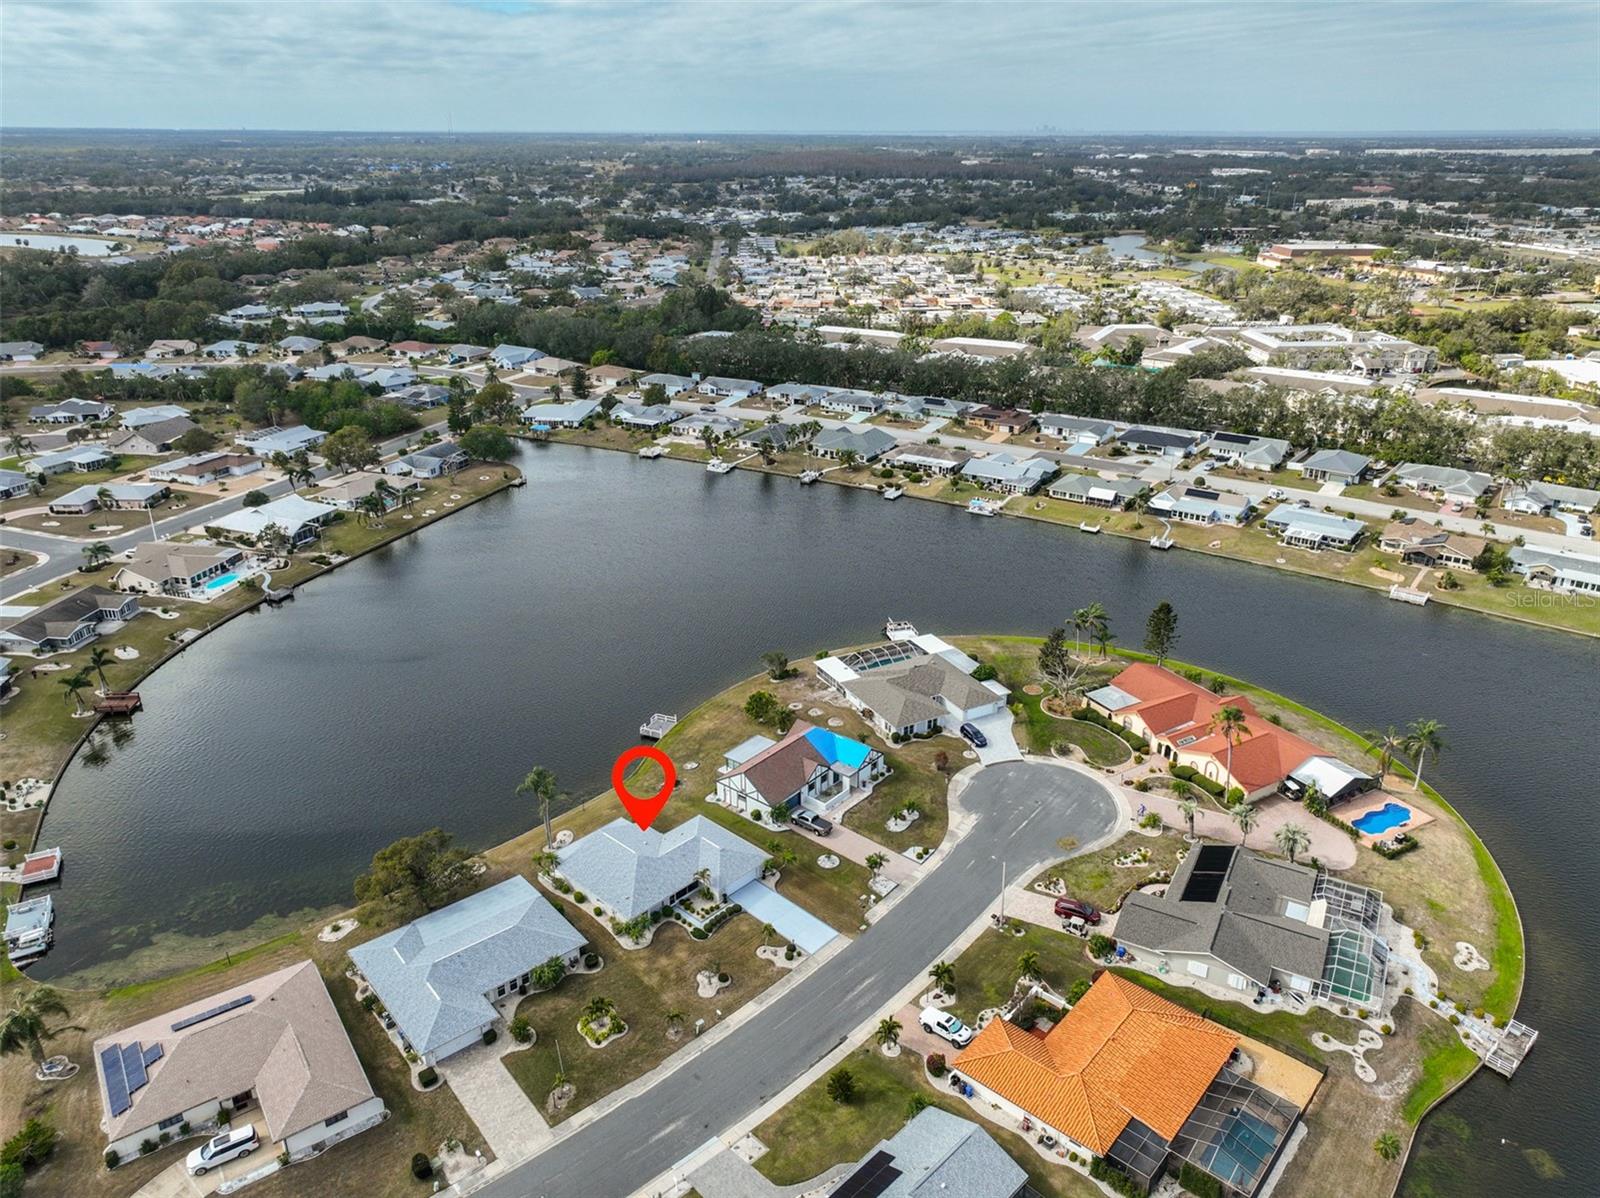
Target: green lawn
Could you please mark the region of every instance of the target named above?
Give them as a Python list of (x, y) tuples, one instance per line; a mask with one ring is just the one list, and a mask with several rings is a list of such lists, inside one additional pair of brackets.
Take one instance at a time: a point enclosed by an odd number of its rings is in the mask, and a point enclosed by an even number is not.
[[(935, 768), (932, 761), (938, 753), (945, 753), (950, 771), (961, 765), (961, 743), (947, 736), (930, 741), (913, 742), (885, 755), (894, 772), (888, 779), (878, 784), (871, 797), (851, 809), (842, 820), (846, 826), (896, 851), (904, 851), (916, 845), (935, 850), (943, 841), (948, 825), (948, 776)], [(913, 800), (922, 812), (921, 817), (903, 832), (890, 832), (885, 825), (888, 816)]]
[(1062, 993), (1080, 978), (1089, 979), (1095, 967), (1085, 953), (1085, 942), (1077, 937), (1032, 924), (1020, 924), (1024, 933), (1020, 936), (988, 927), (953, 963), (956, 971), (956, 995), (952, 1009), (967, 1023), (974, 1023), (982, 1010), (1002, 1005), (1009, 1000), (1019, 975), (1018, 960), (1029, 950), (1038, 954), (1044, 980)]
[(1419, 1042), (1424, 1052), (1421, 1075), (1407, 1094), (1401, 1109), (1402, 1116), (1408, 1124), (1416, 1125), (1433, 1106), (1476, 1068), (1479, 1062), (1475, 1053), (1462, 1042), (1452, 1026), (1437, 1019), (1429, 1018), (1419, 1032)]
[[(771, 1150), (756, 1161), (757, 1170), (777, 1184), (799, 1184), (837, 1165), (858, 1161), (882, 1140), (892, 1137), (913, 1116), (909, 1104), (919, 1094), (931, 1105), (972, 1120), (973, 1109), (924, 1081), (920, 1056), (906, 1048), (897, 1058), (887, 1058), (874, 1047), (862, 1047), (847, 1057), (841, 1067), (849, 1071), (857, 1087), (851, 1103), (838, 1105), (827, 1096), (825, 1076), (806, 1088), (795, 1099), (756, 1128), (754, 1133)], [(1020, 1135), (986, 1120), (980, 1124), (1029, 1175), (1029, 1183), (1045, 1198), (1095, 1198), (1100, 1192), (1094, 1184), (1066, 1166), (1050, 1166)]]
[[(1102, 910), (1115, 910), (1124, 896), (1158, 870), (1172, 870), (1176, 864), (1178, 852), (1184, 847), (1181, 833), (1169, 831), (1156, 838), (1137, 833), (1131, 833), (1093, 852), (1073, 857), (1047, 870), (1040, 879), (1061, 878), (1070, 896), (1090, 902)], [(1150, 862), (1134, 867), (1121, 867), (1114, 864), (1116, 858), (1142, 848), (1150, 854)]]
[[(543, 1112), (559, 1069), (576, 1088), (574, 1100), (560, 1112), (548, 1113), (550, 1123), (559, 1122), (652, 1069), (693, 1038), (695, 1021), (704, 1019), (707, 1030), (731, 1013), (784, 976), (782, 971), (754, 954), (761, 941), (761, 925), (748, 915), (736, 916), (705, 941), (695, 941), (680, 924), (662, 924), (648, 948), (624, 951), (592, 915), (565, 901), (563, 915), (587, 938), (606, 963), (598, 973), (570, 975), (552, 991), (528, 996), (518, 1005), (518, 1014), (528, 1019), (538, 1036), (534, 1047), (511, 1053), (504, 1061), (517, 1082)], [(596, 995), (613, 1001), (629, 1030), (600, 1049), (591, 1048), (576, 1028), (583, 1008)], [(711, 1000), (698, 997), (695, 981), (697, 971), (721, 967), (734, 983)], [(684, 1016), (680, 1039), (669, 1039), (667, 1014), (676, 1011)]]

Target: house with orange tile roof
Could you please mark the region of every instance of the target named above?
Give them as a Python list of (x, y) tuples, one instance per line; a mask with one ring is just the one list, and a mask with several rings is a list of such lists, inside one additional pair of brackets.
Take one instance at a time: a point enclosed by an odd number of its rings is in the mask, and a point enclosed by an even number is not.
[(1300, 1116), (1300, 1105), (1251, 1082), (1239, 1035), (1108, 970), (1043, 1036), (997, 1015), (951, 1063), (952, 1074), (974, 1089), (974, 1103), (1054, 1135), (1069, 1151), (1103, 1159), (1147, 1189), (1174, 1163), (1185, 1161), (1217, 1177), (1227, 1195), (1255, 1195)]
[[(1250, 802), (1278, 792), (1296, 774), (1317, 774), (1319, 783), (1336, 775), (1345, 780), (1337, 794), (1322, 790), (1329, 803), (1369, 788), (1376, 781), (1337, 760), (1319, 746), (1261, 716), (1247, 695), (1214, 693), (1164, 667), (1142, 662), (1130, 665), (1108, 684), (1086, 695), (1090, 708), (1151, 741), (1156, 751), (1174, 763), (1188, 766), (1225, 789), (1237, 787)], [(1229, 734), (1219, 723), (1224, 708), (1237, 708), (1245, 720)], [(1332, 772), (1316, 769), (1319, 761), (1332, 761), (1341, 768)], [(1299, 794), (1299, 788), (1291, 782), (1286, 790)]]

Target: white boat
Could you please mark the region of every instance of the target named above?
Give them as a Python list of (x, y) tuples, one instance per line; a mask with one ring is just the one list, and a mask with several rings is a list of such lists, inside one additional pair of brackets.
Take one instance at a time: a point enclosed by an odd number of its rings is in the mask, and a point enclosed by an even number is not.
[(638, 456), (643, 459), (654, 459), (663, 456), (665, 451), (660, 445), (653, 444), (642, 447), (638, 452)]
[(1176, 543), (1170, 535), (1163, 534), (1150, 538), (1149, 543), (1150, 547), (1157, 550), (1165, 551), (1170, 549)]
[(7, 906), (4, 940), (8, 958), (16, 965), (26, 964), (43, 955), (53, 943), (53, 899), (48, 894), (37, 898)]
[(890, 618), (884, 626), (885, 635), (892, 641), (901, 641), (913, 639), (919, 634), (913, 622), (901, 621)]
[(1091, 534), (1099, 534), (1102, 530), (1101, 524), (1091, 524), (1087, 522), (1081, 522), (1078, 527), (1083, 532)]
[(988, 499), (975, 498), (970, 500), (967, 506), (968, 512), (975, 515), (992, 517), (998, 514), (1001, 509), (1003, 501)]
[(734, 469), (734, 465), (719, 457), (714, 457), (708, 463), (706, 468), (708, 472), (716, 474), (725, 474), (730, 472)]
[(904, 493), (902, 488), (898, 487), (890, 487), (881, 492), (883, 498), (887, 500), (894, 500), (900, 498)]
[(821, 472), (816, 470), (806, 470), (799, 475), (799, 482), (803, 485), (809, 485), (819, 480), (821, 476)]

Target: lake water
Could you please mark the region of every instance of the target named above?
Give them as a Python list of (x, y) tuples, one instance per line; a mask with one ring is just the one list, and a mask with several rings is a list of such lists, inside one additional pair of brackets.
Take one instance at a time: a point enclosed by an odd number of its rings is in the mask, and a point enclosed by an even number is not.
[[(1105, 238), (1101, 240), (1114, 257), (1130, 257), (1137, 260), (1156, 262), (1165, 265), (1166, 252), (1148, 247), (1144, 234), (1124, 234)], [(1197, 274), (1212, 268), (1210, 264), (1176, 257), (1172, 263), (1173, 268)], [(1089, 252), (1087, 248), (1077, 251), (1083, 253)]]
[(113, 255), (115, 242), (95, 238), (55, 235), (13, 230), (0, 231), (0, 249), (11, 248), (27, 248), (52, 251), (61, 250), (71, 250), (84, 257), (101, 257)]
[[(889, 616), (946, 634), (986, 631), (1040, 634), (1089, 601), (1104, 602), (1122, 644), (1138, 645), (1149, 608), (1169, 598), (1180, 612), (1180, 656), (1286, 693), (1358, 729), (1432, 716), (1446, 725), (1447, 752), (1428, 774), (1478, 829), (1511, 879), (1527, 930), (1530, 973), (1520, 1016), (1543, 1036), (1513, 1085), (1483, 1072), (1431, 1122), (1407, 1187), (1414, 1194), (1588, 1194), (1600, 1167), (1599, 1049), (1588, 1016), (1600, 983), (1600, 919), (1592, 895), (1600, 838), (1589, 812), (1597, 761), (1594, 732), (1600, 644), (1438, 607), (1410, 608), (1358, 589), (1019, 520), (979, 520), (945, 504), (887, 503), (867, 493), (742, 472), (720, 477), (664, 460), (556, 445), (521, 450), (530, 486), (494, 497), (301, 589), (296, 603), (236, 619), (141, 684), (146, 709), (98, 765), (82, 757), (65, 773), (42, 834), (68, 852), (55, 948), (35, 972), (45, 978), (117, 959), (159, 937), (187, 937), (211, 954), (248, 942), (241, 930), (260, 917), (348, 902), (352, 878), (384, 843), (436, 824), (481, 847), (528, 829), (536, 814), (513, 788), (533, 764), (550, 766), (574, 795), (604, 790), (610, 762), (652, 711), (682, 712), (756, 669), (760, 652), (778, 647), (796, 657), (874, 637)], [(1548, 1151), (1566, 1178), (1539, 1182), (1524, 1150)]]

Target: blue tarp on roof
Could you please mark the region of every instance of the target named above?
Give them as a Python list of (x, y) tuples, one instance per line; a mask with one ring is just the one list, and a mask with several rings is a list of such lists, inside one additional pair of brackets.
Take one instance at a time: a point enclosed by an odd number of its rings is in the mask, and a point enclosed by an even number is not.
[(805, 738), (831, 763), (841, 763), (853, 770), (859, 768), (867, 759), (872, 750), (866, 745), (821, 728), (813, 728), (805, 733)]

